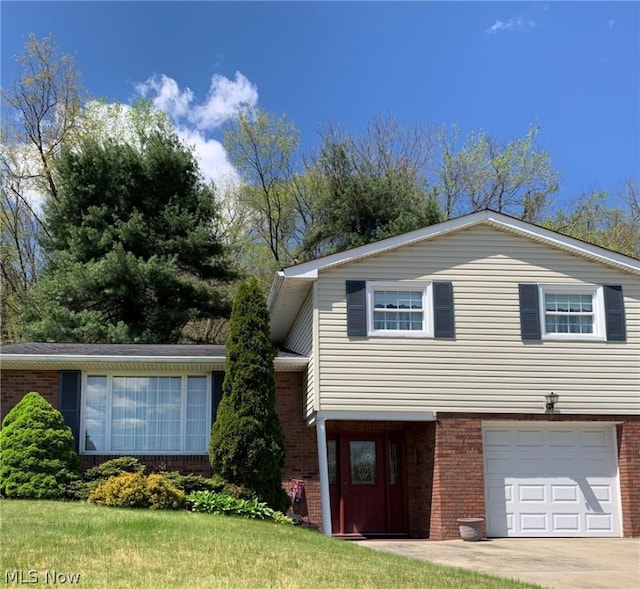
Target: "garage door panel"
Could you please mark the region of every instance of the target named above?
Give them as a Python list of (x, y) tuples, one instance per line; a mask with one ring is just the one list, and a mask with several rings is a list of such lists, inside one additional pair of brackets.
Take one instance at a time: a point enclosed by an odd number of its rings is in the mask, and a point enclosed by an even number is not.
[(519, 430), (516, 436), (515, 445), (522, 447), (542, 447), (544, 444), (544, 436), (541, 431), (529, 430)]
[(575, 432), (571, 431), (561, 430), (563, 431), (550, 431), (548, 436), (549, 442), (549, 446), (554, 447), (571, 447), (575, 446), (577, 441), (577, 437)]
[(586, 525), (586, 529), (592, 531), (606, 531), (610, 530), (613, 524), (611, 514), (586, 514), (585, 519)]
[(607, 437), (604, 431), (583, 431), (581, 435), (581, 442), (582, 446), (593, 448), (601, 448), (606, 449), (608, 446)]
[(580, 514), (576, 512), (572, 513), (553, 513), (551, 517), (553, 525), (553, 529), (560, 531), (576, 533), (580, 532)]
[(537, 484), (522, 484), (518, 486), (518, 499), (520, 503), (541, 502), (546, 502), (547, 498), (545, 485)]
[(572, 430), (566, 426), (526, 427), (519, 424), (510, 431), (508, 427), (497, 426), (495, 432), (489, 425), (483, 429), (485, 464), (485, 482), (488, 536), (538, 537), (587, 536), (620, 536), (618, 487), (614, 429), (610, 426), (598, 428), (577, 426)]
[(591, 485), (591, 489), (596, 500), (597, 500), (601, 503), (606, 503), (610, 504), (612, 502), (611, 491), (611, 487), (608, 485)]
[(512, 473), (513, 466), (512, 463), (512, 457), (505, 453), (497, 452), (489, 458), (488, 458), (485, 464), (486, 472), (489, 475), (507, 475)]
[(554, 456), (545, 458), (546, 469), (545, 476), (562, 477), (569, 477), (574, 473), (584, 472), (580, 465), (576, 463), (575, 457), (563, 456)]
[(594, 457), (588, 457), (583, 459), (583, 472), (586, 472), (590, 478), (599, 477), (610, 477), (615, 474), (615, 469), (606, 456), (596, 456)]
[(519, 513), (519, 527), (521, 531), (535, 533), (544, 532), (548, 530), (547, 514), (532, 512)]
[(484, 445), (487, 446), (506, 447), (511, 446), (511, 436), (509, 430), (493, 430), (491, 431), (486, 431), (484, 435)]
[(551, 501), (554, 503), (561, 503), (565, 504), (570, 503), (576, 503), (579, 499), (579, 493), (576, 484), (550, 484), (550, 491)]

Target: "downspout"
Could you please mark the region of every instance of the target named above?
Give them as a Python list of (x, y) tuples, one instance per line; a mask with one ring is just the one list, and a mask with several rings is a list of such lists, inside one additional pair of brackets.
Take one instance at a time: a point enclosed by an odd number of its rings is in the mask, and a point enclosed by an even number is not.
[(332, 537), (331, 512), (329, 486), (328, 462), (326, 429), (326, 418), (318, 418), (316, 421), (316, 427), (318, 451), (320, 485), (323, 533), (327, 536)]

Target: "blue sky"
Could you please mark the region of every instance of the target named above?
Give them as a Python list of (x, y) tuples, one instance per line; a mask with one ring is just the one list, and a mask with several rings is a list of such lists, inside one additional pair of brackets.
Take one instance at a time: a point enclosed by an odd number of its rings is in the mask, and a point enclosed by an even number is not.
[(286, 113), (302, 132), (304, 148), (317, 145), (316, 128), (330, 117), (354, 133), (361, 132), (372, 115), (389, 114), (406, 123), (459, 124), (462, 134), (481, 129), (502, 140), (523, 136), (532, 121), (540, 124), (539, 142), (549, 151), (562, 179), (559, 200), (566, 203), (583, 191), (595, 188), (616, 190), (626, 177), (640, 177), (640, 2), (167, 2), (17, 2), (4, 0), (0, 5), (2, 86), (6, 87), (16, 69), (12, 57), (21, 51), (29, 31), (41, 37), (52, 32), (63, 52), (74, 54), (85, 86), (91, 95), (127, 103), (143, 92), (173, 116), (184, 137), (197, 146), (206, 175), (214, 176), (229, 167), (220, 143), (225, 117), (244, 105), (257, 105), (271, 113)]

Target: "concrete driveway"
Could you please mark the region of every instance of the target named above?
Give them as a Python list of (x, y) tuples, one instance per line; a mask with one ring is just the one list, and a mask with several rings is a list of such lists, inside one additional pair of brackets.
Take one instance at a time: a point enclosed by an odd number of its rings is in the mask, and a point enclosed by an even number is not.
[(390, 552), (443, 565), (469, 569), (498, 576), (511, 578), (553, 589), (640, 589), (640, 538), (618, 538), (598, 539), (568, 538), (564, 539), (496, 539), (473, 542), (457, 540), (439, 542), (426, 540), (368, 540), (357, 542), (368, 548)]

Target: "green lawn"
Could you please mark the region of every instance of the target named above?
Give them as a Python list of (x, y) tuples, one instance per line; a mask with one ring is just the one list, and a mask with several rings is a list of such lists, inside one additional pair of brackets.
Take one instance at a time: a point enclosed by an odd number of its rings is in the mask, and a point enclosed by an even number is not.
[[(291, 588), (439, 588), (521, 588), (533, 586), (413, 560), (376, 551), (344, 541), (327, 538), (318, 533), (294, 527), (184, 511), (176, 512), (118, 509), (81, 503), (3, 500), (0, 502), (1, 546), (0, 584), (10, 586), (37, 580), (33, 585), (69, 586), (75, 584), (85, 588), (240, 588), (244, 589)], [(79, 581), (72, 582), (71, 574), (80, 574)]]

